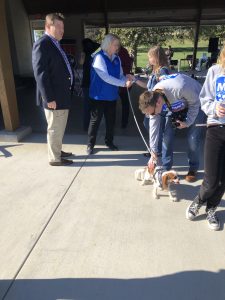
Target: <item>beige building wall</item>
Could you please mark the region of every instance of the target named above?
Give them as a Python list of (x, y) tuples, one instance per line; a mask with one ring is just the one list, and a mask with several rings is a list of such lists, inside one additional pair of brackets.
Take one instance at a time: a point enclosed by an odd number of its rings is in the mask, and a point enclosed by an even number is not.
[(9, 38), (12, 60), (13, 66), (13, 70), (15, 75), (28, 76), (32, 75), (31, 53), (32, 51), (32, 42), (30, 29), (28, 16), (23, 5), (22, 0), (6, 0), (7, 15), (7, 19), (9, 34)]
[[(10, 50), (12, 59), (13, 71), (15, 75), (24, 76), (33, 76), (32, 63), (31, 61), (32, 57), (32, 51), (33, 39), (32, 30), (36, 28), (37, 29), (44, 29), (44, 20), (32, 20), (32, 16), (28, 16), (23, 4), (22, 0), (6, 0), (7, 18), (9, 36)], [(72, 14), (70, 15), (65, 15), (65, 31), (64, 38), (71, 38), (76, 40), (76, 58), (78, 59), (82, 50), (82, 40), (84, 37), (84, 28), (85, 20), (92, 19), (92, 14), (86, 15), (80, 15)], [(95, 20), (96, 17), (102, 24), (103, 14), (98, 15), (93, 14)]]

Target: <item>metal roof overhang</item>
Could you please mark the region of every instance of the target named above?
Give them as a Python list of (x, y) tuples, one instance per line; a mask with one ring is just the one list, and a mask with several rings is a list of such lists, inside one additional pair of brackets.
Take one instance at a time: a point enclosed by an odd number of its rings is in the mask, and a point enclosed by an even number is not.
[(135, 0), (126, 1), (116, 0), (111, 1), (103, 0), (30, 0), (23, 0), (26, 9), (29, 15), (44, 15), (55, 10), (67, 14), (76, 14), (85, 15), (86, 24), (99, 26), (100, 25), (104, 25), (104, 21), (98, 17), (101, 14), (107, 14), (109, 24), (124, 26), (150, 26), (159, 24), (162, 25), (194, 24), (199, 16), (199, 11), (201, 8), (201, 24), (225, 24), (225, 4), (224, 0), (206, 0), (202, 1), (190, 0), (172, 0), (168, 1), (146, 0), (139, 1)]

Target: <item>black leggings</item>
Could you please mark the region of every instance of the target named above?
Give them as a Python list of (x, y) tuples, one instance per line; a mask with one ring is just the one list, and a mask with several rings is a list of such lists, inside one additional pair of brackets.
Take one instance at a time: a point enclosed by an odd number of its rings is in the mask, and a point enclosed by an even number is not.
[(106, 144), (112, 144), (113, 142), (114, 132), (114, 128), (116, 116), (116, 101), (94, 100), (90, 99), (90, 103), (91, 117), (88, 132), (88, 145), (95, 146), (97, 134), (100, 123), (103, 116), (104, 114), (106, 128), (105, 141)]
[(122, 110), (122, 116), (121, 125), (122, 127), (126, 127), (128, 123), (129, 115), (129, 100), (127, 90), (126, 88), (121, 88), (120, 93), (119, 91), (120, 100), (121, 98)]
[(204, 167), (205, 171), (204, 175), (204, 179), (199, 192), (200, 202), (202, 203), (206, 202), (208, 209), (214, 207), (218, 206), (222, 198), (225, 191), (225, 127), (214, 126), (216, 127), (209, 127), (207, 130), (204, 151)]

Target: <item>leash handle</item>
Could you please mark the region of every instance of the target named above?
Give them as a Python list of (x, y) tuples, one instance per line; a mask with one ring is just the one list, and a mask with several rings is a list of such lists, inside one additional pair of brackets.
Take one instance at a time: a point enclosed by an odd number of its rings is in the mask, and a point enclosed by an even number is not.
[(203, 123), (205, 124), (195, 124), (196, 127), (207, 127), (207, 124)]
[(129, 102), (133, 116), (137, 127), (143, 141), (149, 153), (151, 154), (151, 151), (145, 140), (145, 139), (141, 131), (136, 118), (133, 107), (131, 100), (130, 93), (128, 88), (127, 86), (127, 90), (128, 98)]

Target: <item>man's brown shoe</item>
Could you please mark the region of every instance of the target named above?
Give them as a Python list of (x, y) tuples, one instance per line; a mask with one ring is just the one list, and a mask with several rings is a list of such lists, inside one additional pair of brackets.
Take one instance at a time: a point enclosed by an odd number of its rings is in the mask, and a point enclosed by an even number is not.
[(187, 175), (185, 176), (185, 180), (189, 182), (195, 182), (197, 180), (196, 175), (197, 175), (197, 171), (189, 171)]
[(73, 160), (64, 159), (62, 158), (60, 162), (50, 162), (48, 163), (52, 166), (65, 166), (69, 165), (73, 163)]
[(71, 152), (67, 152), (61, 151), (61, 157), (64, 158), (71, 156), (72, 156), (72, 153)]

